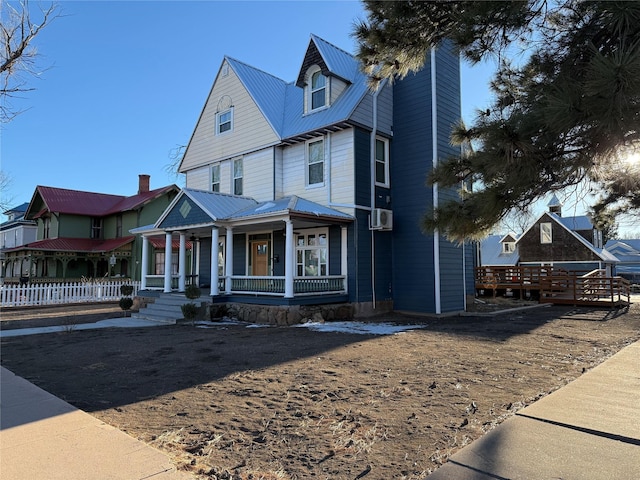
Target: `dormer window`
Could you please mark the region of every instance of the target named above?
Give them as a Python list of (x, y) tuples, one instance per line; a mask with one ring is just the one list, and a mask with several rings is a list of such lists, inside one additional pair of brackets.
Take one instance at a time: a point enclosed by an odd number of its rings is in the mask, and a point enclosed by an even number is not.
[(505, 242), (501, 245), (503, 246), (502, 253), (509, 254), (514, 252), (515, 250), (515, 242)]
[(311, 110), (316, 110), (316, 109), (324, 107), (326, 103), (326, 78), (320, 71), (316, 71), (316, 72), (312, 74), (311, 81)]

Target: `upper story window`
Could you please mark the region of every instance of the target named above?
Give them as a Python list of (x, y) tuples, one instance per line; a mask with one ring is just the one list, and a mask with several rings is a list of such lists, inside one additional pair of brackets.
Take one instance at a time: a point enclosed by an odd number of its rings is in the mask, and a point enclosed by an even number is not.
[(237, 159), (233, 161), (233, 195), (243, 195), (243, 163), (242, 159)]
[(213, 165), (211, 168), (211, 191), (214, 192), (220, 192), (220, 166), (218, 163), (217, 165)]
[(44, 217), (43, 220), (43, 239), (47, 239), (50, 238), (50, 231), (51, 221), (50, 217)]
[(326, 104), (326, 77), (318, 70), (312, 74), (311, 79), (311, 88), (310, 92), (311, 98), (311, 110), (315, 110), (324, 107)]
[(222, 134), (228, 132), (232, 130), (233, 122), (233, 108), (229, 108), (216, 114), (216, 134)]
[(378, 185), (388, 187), (390, 183), (389, 180), (389, 145), (388, 141), (384, 139), (376, 138), (375, 155), (375, 183)]
[(95, 239), (101, 239), (102, 237), (102, 231), (103, 223), (102, 218), (99, 218), (95, 217), (91, 219), (91, 229), (90, 238)]
[(543, 244), (548, 244), (552, 243), (552, 225), (549, 221), (549, 223), (541, 223), (540, 226), (540, 242)]
[(118, 214), (116, 217), (116, 238), (121, 238), (122, 236), (123, 222), (123, 218), (122, 214)]
[(322, 139), (313, 141), (307, 143), (307, 186), (318, 186), (324, 184), (324, 143)]

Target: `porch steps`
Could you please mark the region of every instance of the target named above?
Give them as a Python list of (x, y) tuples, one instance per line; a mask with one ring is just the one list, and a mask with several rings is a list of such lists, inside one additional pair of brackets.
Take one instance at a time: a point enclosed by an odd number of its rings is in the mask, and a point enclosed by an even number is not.
[(184, 293), (162, 293), (159, 297), (155, 299), (155, 303), (149, 303), (145, 308), (141, 308), (138, 312), (133, 312), (131, 315), (132, 318), (137, 318), (160, 322), (161, 323), (174, 324), (179, 320), (184, 318), (181, 308), (181, 305), (188, 303), (194, 303), (199, 306), (201, 305), (201, 299), (196, 299), (192, 300), (185, 297)]

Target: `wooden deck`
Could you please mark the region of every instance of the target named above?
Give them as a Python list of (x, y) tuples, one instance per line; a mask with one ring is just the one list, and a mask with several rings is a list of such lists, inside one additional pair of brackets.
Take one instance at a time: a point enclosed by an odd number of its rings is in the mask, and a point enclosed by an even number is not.
[(584, 274), (562, 271), (554, 271), (552, 267), (508, 266), (510, 267), (476, 267), (476, 290), (488, 291), (493, 293), (510, 291), (519, 296), (531, 296), (539, 299), (540, 303), (618, 307), (629, 305), (630, 301), (630, 282), (620, 277), (605, 277), (603, 271), (597, 270)]

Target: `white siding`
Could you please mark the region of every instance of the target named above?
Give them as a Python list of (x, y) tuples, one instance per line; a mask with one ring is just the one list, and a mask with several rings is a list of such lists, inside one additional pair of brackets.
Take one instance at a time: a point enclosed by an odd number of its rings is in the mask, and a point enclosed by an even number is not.
[[(334, 204), (344, 204), (353, 205), (355, 196), (354, 191), (355, 181), (353, 130), (347, 129), (324, 137), (325, 147), (325, 181), (323, 186), (317, 187), (306, 187), (306, 159), (305, 155), (306, 143), (301, 143), (285, 148), (282, 155), (283, 177), (283, 196), (296, 195), (324, 205)], [(329, 174), (329, 164), (331, 169)]]
[(248, 196), (258, 201), (268, 201), (274, 199), (274, 171), (273, 148), (268, 148), (243, 157), (243, 196)]
[(334, 77), (329, 77), (330, 79), (331, 90), (330, 91), (331, 98), (330, 99), (330, 105), (334, 105), (333, 104), (346, 88), (347, 84), (343, 81)]
[[(220, 70), (228, 66), (228, 74), (224, 76), (218, 74), (195, 129), (180, 167), (181, 173), (209, 164), (218, 159), (225, 159), (271, 145), (278, 141), (277, 135), (263, 116), (259, 109), (238, 78), (230, 65), (224, 62)], [(232, 131), (216, 136), (215, 127), (216, 115), (219, 101), (227, 95), (233, 107), (233, 120)]]
[(210, 191), (211, 187), (210, 180), (211, 182), (210, 170), (210, 166), (206, 166), (191, 170), (186, 173), (186, 186), (187, 188)]

